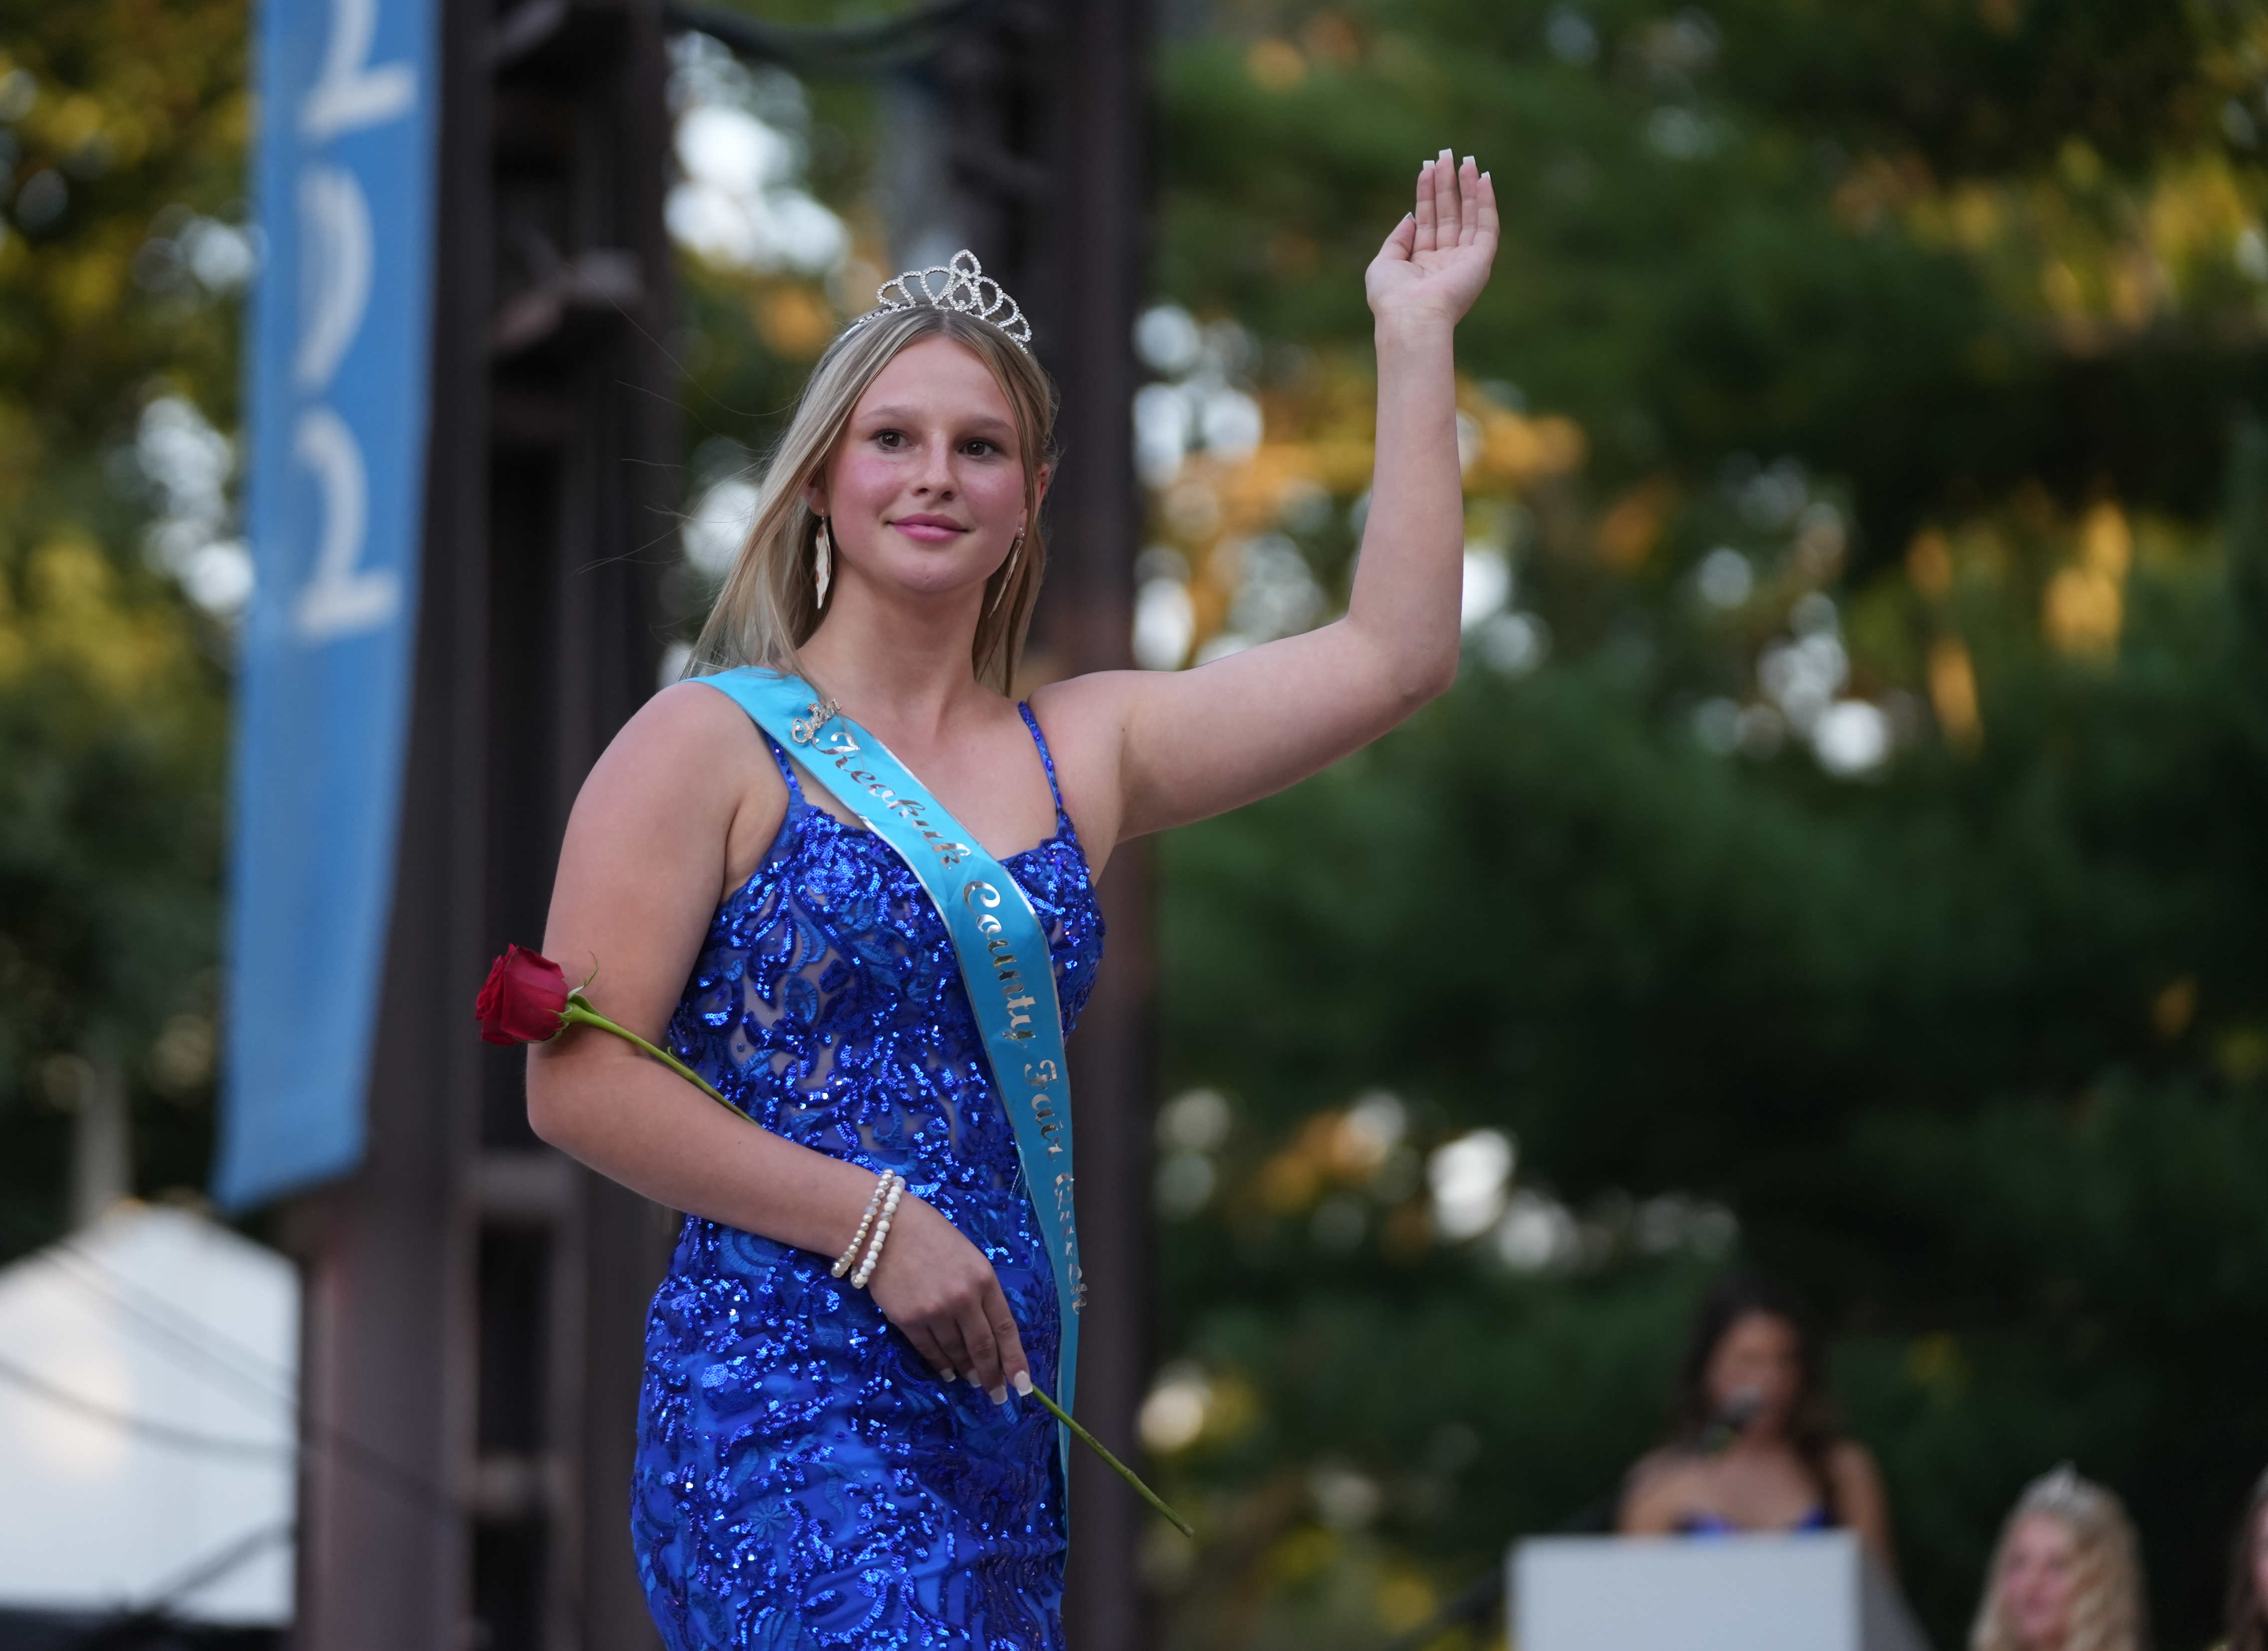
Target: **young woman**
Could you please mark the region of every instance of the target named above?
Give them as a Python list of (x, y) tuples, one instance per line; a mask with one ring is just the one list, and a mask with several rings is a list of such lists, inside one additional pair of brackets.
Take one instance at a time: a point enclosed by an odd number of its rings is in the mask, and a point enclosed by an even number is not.
[(1347, 615), (1335, 624), (1182, 673), (1103, 672), (1009, 696), (1045, 557), (1039, 509), (1051, 474), (1052, 389), (1027, 353), (1012, 304), (973, 266), (903, 277), (821, 356), (765, 481), (753, 529), (697, 648), (705, 670), (766, 667), (801, 678), (814, 708), (785, 741), (763, 735), (735, 699), (697, 679), (664, 690), (628, 724), (591, 773), (568, 825), (545, 944), (608, 1016), (677, 1052), (748, 1115), (735, 1119), (614, 1038), (568, 1037), (533, 1051), (528, 1107), (541, 1137), (688, 1218), (650, 1318), (632, 1521), (642, 1576), (670, 1647), (1057, 1647), (1065, 1526), (1056, 1423), (1026, 1392), (1052, 1387), (1065, 1331), (1046, 1228), (990, 1057), (945, 920), (912, 871), (839, 801), (821, 723), (880, 742), (936, 801), (937, 842), (996, 855), (1041, 923), (1065, 1023), (1086, 1000), (1101, 949), (1093, 881), (1119, 841), (1228, 810), (1289, 785), (1380, 736), (1452, 682), (1456, 663), (1463, 522), (1454, 426), (1453, 329), (1486, 282), (1498, 231), (1489, 177), (1446, 152), (1419, 170), (1416, 202), (1367, 270), (1379, 366), (1375, 484)]
[(2027, 1486), (2011, 1511), (1994, 1554), (1970, 1640), (1971, 1651), (2146, 1651), (2139, 1561), (2135, 1535), (2116, 1495), (2082, 1479), (2067, 1464)]
[(1874, 1462), (1863, 1446), (1842, 1435), (1826, 1397), (1820, 1353), (1800, 1304), (1789, 1292), (1755, 1276), (1734, 1276), (1712, 1290), (1697, 1316), (1683, 1367), (1672, 1440), (1631, 1470), (1617, 1524), (1624, 1534), (1715, 1534), (1851, 1528), (1887, 1566), (1893, 1561), (1886, 1506)]
[(2227, 1636), (2220, 1651), (2268, 1651), (2268, 1472), (2257, 1481), (2239, 1526), (2231, 1559), (2227, 1613)]

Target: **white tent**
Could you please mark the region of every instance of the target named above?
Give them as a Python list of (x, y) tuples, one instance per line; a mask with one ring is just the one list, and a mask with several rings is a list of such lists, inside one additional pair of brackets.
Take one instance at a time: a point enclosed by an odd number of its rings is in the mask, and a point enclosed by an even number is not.
[(298, 1294), (296, 1273), (287, 1259), (187, 1210), (124, 1204), (64, 1241), (0, 1271), (0, 1607), (79, 1612), (160, 1606), (181, 1618), (249, 1625), (280, 1625), (291, 1619)]

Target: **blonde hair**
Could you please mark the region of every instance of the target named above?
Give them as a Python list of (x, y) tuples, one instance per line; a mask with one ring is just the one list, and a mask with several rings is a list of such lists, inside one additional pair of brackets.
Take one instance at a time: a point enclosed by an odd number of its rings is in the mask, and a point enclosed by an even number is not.
[(970, 349), (988, 368), (1012, 408), (1023, 468), (1026, 521), (1021, 544), (987, 583), (970, 652), (976, 679), (1005, 693), (1013, 683), (1044, 569), (1047, 551), (1038, 514), (1042, 474), (1055, 461), (1056, 386), (1034, 358), (988, 322), (954, 311), (921, 304), (873, 315), (839, 335), (821, 356), (762, 476), (751, 528), (692, 649), (688, 676), (753, 664), (800, 674), (798, 650), (820, 624), (813, 552), (819, 522), (803, 495), (834, 451), (861, 396), (887, 364), (907, 348), (932, 337), (946, 337)]
[(2014, 1531), (2025, 1519), (2037, 1515), (2054, 1518), (2071, 1536), (2073, 1550), (2073, 1588), (2064, 1651), (2146, 1651), (2147, 1637), (2143, 1618), (2141, 1567), (2135, 1533), (2117, 1497), (2107, 1488), (2084, 1479), (2067, 1464), (2028, 1485), (2007, 1518), (1994, 1551), (1984, 1592), (1970, 1638), (1971, 1651), (2022, 1651), (2002, 1603), (2000, 1581)]

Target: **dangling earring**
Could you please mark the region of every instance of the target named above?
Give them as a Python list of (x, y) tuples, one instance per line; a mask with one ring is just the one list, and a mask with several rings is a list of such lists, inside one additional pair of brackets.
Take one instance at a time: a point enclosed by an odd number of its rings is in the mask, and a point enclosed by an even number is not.
[(988, 612), (997, 611), (1008, 589), (1024, 534), (1020, 530), (1012, 542), (1010, 556), (1004, 563), (1000, 576), (1000, 583)]
[(814, 564), (816, 595), (815, 606), (823, 608), (828, 593), (831, 572), (831, 546), (827, 518), (822, 517), (819, 518), (814, 542)]

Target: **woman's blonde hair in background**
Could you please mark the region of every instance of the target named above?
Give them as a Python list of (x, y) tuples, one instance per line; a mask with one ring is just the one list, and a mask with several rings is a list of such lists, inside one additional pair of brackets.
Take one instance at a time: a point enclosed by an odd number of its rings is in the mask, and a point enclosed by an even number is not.
[(2146, 1651), (2147, 1635), (2143, 1618), (2140, 1559), (2135, 1533), (2117, 1497), (2108, 1489), (2080, 1478), (2068, 1464), (2028, 1485), (2007, 1518), (1994, 1551), (1982, 1603), (1970, 1637), (1970, 1651), (2023, 1651), (2002, 1606), (2000, 1579), (2014, 1532), (2022, 1521), (2036, 1515), (2055, 1518), (2071, 1534), (2073, 1553), (2073, 1589), (2064, 1651)]
[(838, 336), (820, 358), (762, 475), (750, 530), (693, 648), (688, 676), (754, 664), (801, 674), (798, 650), (821, 621), (813, 561), (818, 520), (803, 496), (836, 448), (860, 397), (890, 360), (914, 344), (932, 337), (947, 337), (970, 349), (990, 371), (1013, 410), (1023, 468), (1027, 523), (1021, 544), (986, 584), (970, 662), (976, 679), (1003, 693), (1012, 691), (1047, 559), (1039, 510), (1042, 473), (1055, 463), (1056, 387), (1033, 358), (990, 323), (953, 310), (918, 304), (875, 315)]

